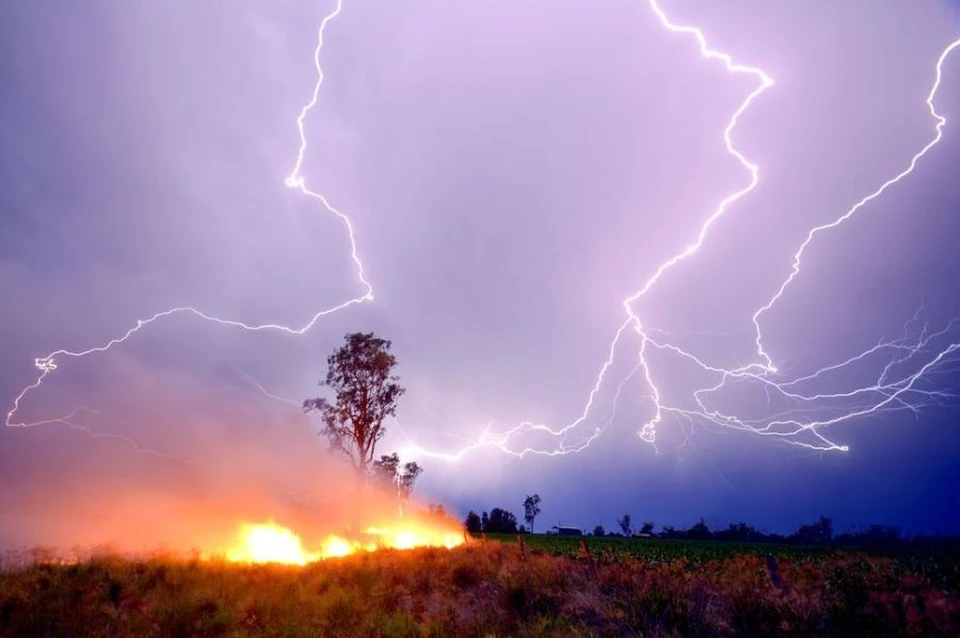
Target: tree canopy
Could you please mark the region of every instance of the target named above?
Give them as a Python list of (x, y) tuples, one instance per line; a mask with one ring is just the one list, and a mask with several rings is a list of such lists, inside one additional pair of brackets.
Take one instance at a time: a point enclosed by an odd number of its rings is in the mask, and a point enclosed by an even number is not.
[(377, 460), (373, 461), (370, 476), (371, 481), (377, 486), (384, 490), (395, 494), (398, 500), (402, 502), (408, 499), (416, 481), (423, 470), (417, 463), (413, 461), (400, 465), (400, 459), (397, 453), (389, 455), (383, 455)]
[(534, 529), (534, 523), (536, 516), (540, 514), (541, 510), (539, 506), (541, 498), (537, 493), (532, 495), (527, 495), (523, 503), (525, 512), (524, 515), (525, 521), (529, 524), (531, 534)]
[(398, 384), (399, 378), (392, 374), (397, 359), (390, 353), (391, 342), (378, 337), (371, 333), (352, 333), (345, 336), (345, 343), (334, 351), (327, 359), (328, 369), (325, 379), (318, 385), (332, 389), (336, 396), (332, 401), (323, 397), (304, 400), (303, 407), (306, 412), (318, 412), (323, 424), (320, 434), (327, 439), (332, 452), (349, 461), (359, 475), (365, 475), (374, 459), (376, 445), (387, 431), (383, 423), (388, 416), (395, 416), (398, 398), (406, 391)]
[(483, 522), (480, 517), (476, 512), (471, 510), (468, 514), (464, 522), (464, 524), (468, 532), (478, 534), (483, 531)]
[(501, 508), (495, 508), (490, 511), (489, 517), (484, 525), (484, 531), (490, 533), (517, 533), (517, 520), (514, 514)]

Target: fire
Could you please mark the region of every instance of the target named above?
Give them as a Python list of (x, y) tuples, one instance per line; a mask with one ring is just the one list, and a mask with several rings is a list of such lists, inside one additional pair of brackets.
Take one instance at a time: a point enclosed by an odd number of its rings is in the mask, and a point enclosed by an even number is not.
[(363, 551), (368, 552), (383, 548), (405, 550), (421, 547), (443, 547), (451, 549), (464, 543), (463, 531), (419, 521), (401, 521), (390, 525), (367, 528), (362, 535), (363, 539), (350, 539), (332, 534), (322, 541), (317, 552), (307, 549), (298, 535), (289, 529), (271, 522), (256, 524), (241, 524), (234, 545), (222, 555), (230, 562), (251, 563), (277, 563), (301, 566), (324, 559), (342, 557)]
[(349, 541), (337, 536), (329, 536), (322, 545), (321, 557), (326, 558), (343, 557), (362, 549), (358, 543)]
[(300, 565), (304, 565), (317, 559), (318, 555), (304, 549), (301, 539), (293, 531), (270, 522), (266, 524), (243, 524), (241, 528), (236, 546), (226, 552), (226, 559), (232, 562), (241, 562), (262, 563), (271, 562)]
[(381, 541), (380, 546), (398, 549), (409, 549), (425, 546), (444, 547), (451, 549), (464, 543), (463, 533), (459, 531), (455, 532), (447, 529), (436, 529), (419, 526), (406, 527), (402, 526), (396, 529), (389, 529), (373, 527), (367, 528), (364, 533), (377, 537)]

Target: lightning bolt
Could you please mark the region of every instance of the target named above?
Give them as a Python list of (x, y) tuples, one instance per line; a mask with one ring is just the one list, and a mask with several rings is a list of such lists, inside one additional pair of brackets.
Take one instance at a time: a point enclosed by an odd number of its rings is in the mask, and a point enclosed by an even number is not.
[[(741, 118), (757, 98), (775, 84), (762, 68), (735, 63), (730, 55), (711, 48), (701, 28), (672, 23), (656, 0), (648, 0), (649, 7), (666, 31), (695, 39), (702, 59), (720, 62), (727, 73), (753, 76), (758, 84), (736, 108), (722, 134), (726, 151), (750, 174), (746, 184), (721, 200), (702, 223), (693, 241), (660, 265), (636, 292), (622, 301), (626, 318), (617, 330), (580, 416), (559, 429), (526, 420), (503, 432), (494, 432), (492, 423), (483, 429), (476, 441), (453, 453), (434, 452), (412, 444), (401, 453), (456, 461), (481, 448), (491, 447), (521, 458), (529, 454), (556, 456), (578, 452), (591, 444), (616, 415), (621, 393), (634, 376), (641, 375), (653, 406), (653, 415), (639, 428), (638, 437), (655, 445), (657, 428), (666, 414), (691, 423), (702, 423), (776, 438), (813, 450), (848, 450), (822, 435), (821, 430), (842, 422), (896, 410), (910, 410), (916, 415), (920, 409), (958, 399), (953, 393), (926, 389), (922, 385), (960, 349), (960, 343), (945, 343), (955, 326), (956, 320), (936, 332), (925, 326), (916, 334), (920, 311), (906, 324), (900, 337), (882, 341), (862, 353), (804, 376), (783, 380), (762, 342), (761, 318), (773, 308), (799, 273), (804, 252), (816, 236), (840, 225), (914, 171), (918, 163), (941, 139), (946, 119), (935, 110), (934, 99), (941, 83), (945, 60), (960, 44), (960, 38), (944, 49), (935, 66), (935, 81), (925, 101), (935, 122), (935, 137), (914, 155), (906, 168), (830, 223), (812, 228), (794, 255), (790, 273), (771, 298), (752, 315), (758, 361), (733, 370), (714, 365), (662, 338), (669, 334), (644, 327), (637, 306), (671, 269), (695, 255), (707, 240), (711, 230), (731, 206), (754, 190), (759, 182), (759, 168), (735, 147), (732, 135)], [(307, 187), (302, 171), (307, 145), (304, 122), (316, 104), (324, 76), (320, 61), (325, 29), (342, 11), (342, 0), (337, 0), (335, 9), (320, 22), (314, 58), (317, 79), (310, 99), (296, 118), (299, 144), (296, 161), (284, 183), (318, 202), (345, 225), (351, 248), (351, 256), (364, 294), (317, 313), (299, 328), (275, 324), (250, 325), (237, 320), (215, 317), (190, 306), (169, 309), (140, 320), (124, 334), (104, 344), (80, 351), (58, 350), (34, 361), (40, 375), (15, 398), (4, 424), (25, 427), (57, 422), (75, 426), (71, 416), (26, 424), (12, 420), (24, 397), (42, 384), (61, 358), (77, 358), (108, 350), (125, 342), (142, 328), (173, 314), (190, 314), (212, 323), (254, 331), (276, 331), (293, 335), (307, 333), (322, 317), (373, 299), (373, 288), (365, 278), (350, 219), (330, 204), (324, 195)], [(677, 358), (718, 380), (692, 392), (692, 406), (672, 406), (664, 401), (648, 355), (654, 350)], [(629, 330), (640, 338), (635, 365), (617, 386), (610, 411), (584, 434), (575, 436), (595, 413), (599, 393), (606, 382), (617, 351)], [(769, 415), (748, 420), (710, 406), (715, 398), (731, 385), (741, 383), (756, 386), (763, 390)], [(803, 389), (855, 365), (887, 358), (875, 382), (841, 392), (826, 393)], [(527, 433), (545, 434), (557, 441), (554, 448), (516, 447), (516, 440)], [(283, 402), (296, 403), (268, 393), (259, 382), (245, 375), (265, 395)]]
[[(947, 119), (937, 112), (933, 102), (942, 80), (944, 61), (960, 44), (959, 38), (944, 49), (935, 66), (935, 80), (925, 102), (935, 122), (935, 136), (912, 157), (906, 169), (887, 181), (832, 222), (812, 228), (794, 255), (791, 272), (767, 303), (753, 314), (756, 352), (761, 361), (733, 370), (710, 364), (691, 353), (651, 335), (665, 332), (645, 329), (635, 306), (655, 287), (664, 274), (699, 251), (712, 228), (733, 204), (757, 188), (760, 169), (734, 146), (732, 135), (742, 115), (775, 81), (761, 68), (735, 63), (729, 55), (711, 48), (701, 28), (676, 24), (668, 18), (657, 0), (649, 0), (650, 8), (666, 31), (694, 37), (702, 58), (720, 61), (728, 73), (752, 75), (759, 82), (734, 112), (722, 134), (726, 150), (749, 174), (748, 184), (722, 199), (700, 227), (694, 241), (660, 265), (636, 292), (622, 302), (627, 318), (617, 331), (580, 417), (558, 429), (526, 421), (501, 433), (493, 433), (489, 423), (475, 442), (455, 453), (436, 453), (413, 445), (406, 452), (454, 461), (481, 447), (494, 447), (521, 458), (529, 454), (557, 456), (585, 449), (603, 431), (600, 426), (571, 446), (566, 441), (571, 432), (586, 422), (613, 361), (616, 350), (628, 328), (632, 328), (640, 340), (636, 366), (618, 387), (613, 400), (613, 414), (623, 386), (631, 376), (641, 373), (653, 404), (653, 416), (639, 427), (638, 437), (654, 445), (658, 425), (667, 413), (692, 423), (699, 422), (761, 435), (780, 437), (788, 443), (815, 450), (848, 451), (848, 447), (826, 438), (820, 431), (841, 422), (902, 409), (918, 414), (923, 407), (958, 399), (954, 393), (922, 389), (919, 384), (960, 349), (960, 342), (933, 347), (955, 327), (956, 319), (939, 331), (929, 334), (925, 325), (919, 336), (912, 336), (911, 325), (918, 321), (920, 311), (907, 323), (901, 338), (880, 342), (874, 347), (846, 360), (792, 380), (776, 381), (772, 377), (779, 372), (764, 348), (760, 320), (781, 299), (790, 283), (800, 274), (804, 251), (817, 235), (837, 227), (913, 172), (921, 158), (940, 142)], [(692, 392), (694, 407), (670, 406), (663, 401), (647, 355), (653, 348), (692, 363), (700, 371), (719, 377), (718, 382)], [(761, 386), (769, 408), (777, 397), (789, 407), (760, 419), (746, 419), (708, 407), (709, 398), (739, 381)], [(836, 393), (805, 393), (792, 390), (868, 359), (889, 356), (875, 383)], [(511, 448), (511, 441), (527, 432), (542, 432), (557, 438), (558, 443), (553, 449)], [(895, 373), (896, 368), (926, 356), (927, 361), (911, 372)], [(813, 442), (798, 439), (806, 434)]]
[(760, 318), (774, 307), (783, 295), (787, 288), (801, 272), (801, 263), (804, 252), (818, 234), (838, 227), (870, 203), (878, 198), (887, 190), (911, 174), (915, 169), (919, 161), (935, 146), (941, 141), (947, 120), (935, 110), (934, 99), (942, 82), (944, 62), (953, 50), (960, 46), (960, 38), (950, 44), (941, 54), (935, 66), (935, 81), (925, 101), (930, 114), (936, 123), (934, 137), (913, 156), (905, 169), (883, 183), (880, 187), (860, 200), (842, 215), (829, 223), (814, 227), (809, 233), (794, 255), (790, 273), (767, 303), (755, 312), (752, 319), (755, 328), (757, 353), (763, 359), (765, 368), (771, 372), (776, 372), (771, 359), (762, 344), (762, 332), (760, 326)]
[(710, 48), (702, 31), (696, 27), (676, 25), (670, 21), (656, 0), (649, 0), (650, 7), (665, 28), (674, 33), (692, 35), (696, 39), (702, 58), (720, 61), (729, 73), (750, 75), (758, 79), (758, 86), (750, 92), (733, 114), (723, 132), (725, 148), (751, 175), (747, 185), (724, 198), (701, 226), (695, 240), (660, 266), (639, 290), (622, 301), (627, 317), (617, 331), (582, 412), (578, 418), (564, 427), (554, 429), (546, 425), (524, 422), (503, 433), (491, 434), (489, 425), (483, 432), (476, 443), (454, 454), (435, 453), (416, 446), (408, 447), (408, 452), (454, 461), (462, 458), (464, 454), (480, 447), (495, 446), (507, 453), (523, 457), (529, 454), (557, 456), (584, 449), (600, 435), (602, 428), (597, 427), (591, 435), (572, 446), (567, 446), (565, 437), (561, 439), (558, 448), (551, 450), (543, 450), (527, 447), (517, 451), (509, 449), (508, 442), (523, 432), (541, 432), (556, 437), (564, 437), (587, 420), (597, 396), (613, 363), (616, 351), (625, 332), (632, 327), (641, 338), (638, 362), (631, 375), (639, 371), (650, 389), (655, 406), (654, 418), (642, 426), (639, 436), (649, 443), (655, 442), (655, 428), (662, 418), (662, 408), (658, 389), (652, 378), (645, 354), (649, 338), (638, 315), (633, 309), (633, 305), (649, 293), (667, 271), (696, 253), (705, 241), (711, 228), (725, 213), (732, 204), (753, 190), (759, 181), (759, 167), (745, 157), (733, 144), (732, 133), (742, 115), (759, 96), (774, 84), (773, 79), (760, 68), (736, 64), (729, 55)]
[(237, 366), (237, 371), (243, 380), (253, 386), (263, 395), (273, 400), (284, 404), (293, 406), (302, 410), (302, 403), (285, 397), (280, 396), (271, 392), (264, 387), (262, 383), (238, 367)]
[(140, 319), (123, 334), (102, 344), (82, 350), (58, 349), (33, 361), (38, 372), (37, 378), (18, 393), (5, 417), (4, 426), (25, 428), (51, 424), (61, 424), (85, 432), (90, 436), (121, 439), (132, 445), (137, 451), (162, 456), (169, 456), (152, 450), (140, 448), (132, 438), (115, 434), (97, 433), (85, 426), (79, 426), (71, 421), (77, 410), (67, 416), (30, 422), (15, 420), (15, 416), (26, 396), (40, 387), (46, 378), (57, 370), (60, 360), (64, 358), (80, 358), (93, 354), (106, 352), (122, 344), (146, 327), (171, 316), (185, 314), (219, 325), (251, 331), (274, 331), (291, 335), (303, 335), (324, 317), (373, 299), (373, 287), (364, 275), (364, 267), (359, 255), (353, 226), (349, 217), (331, 205), (324, 195), (307, 187), (302, 171), (308, 146), (305, 130), (305, 121), (317, 102), (324, 76), (320, 61), (320, 56), (327, 27), (342, 12), (342, 0), (337, 0), (335, 8), (324, 17), (318, 29), (317, 42), (313, 57), (317, 77), (310, 99), (302, 108), (296, 120), (299, 142), (297, 154), (293, 168), (284, 181), (287, 186), (320, 203), (327, 212), (337, 217), (344, 225), (350, 246), (351, 258), (356, 268), (356, 275), (363, 294), (332, 307), (318, 311), (302, 325), (294, 326), (273, 323), (251, 324), (235, 319), (218, 317), (187, 305), (160, 311), (144, 319)]

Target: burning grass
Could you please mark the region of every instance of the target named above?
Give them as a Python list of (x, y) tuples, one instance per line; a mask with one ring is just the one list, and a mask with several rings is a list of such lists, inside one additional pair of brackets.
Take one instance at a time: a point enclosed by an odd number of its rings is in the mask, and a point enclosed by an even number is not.
[(361, 552), (370, 552), (388, 548), (406, 550), (421, 547), (443, 547), (449, 549), (465, 543), (464, 533), (454, 527), (442, 525), (435, 521), (413, 521), (393, 522), (384, 527), (369, 527), (356, 539), (331, 534), (325, 538), (317, 551), (308, 550), (299, 536), (291, 530), (271, 522), (260, 524), (243, 524), (232, 547), (221, 553), (204, 552), (200, 556), (205, 560), (219, 559), (239, 563), (276, 563), (301, 566), (329, 558), (338, 558)]
[(179, 560), (162, 557), (128, 559), (104, 555), (73, 564), (37, 564), (9, 567), (0, 574), (0, 635), (327, 635), (338, 636), (637, 635), (956, 635), (960, 630), (960, 604), (955, 594), (940, 589), (921, 577), (898, 572), (890, 561), (854, 554), (825, 557), (815, 563), (784, 556), (778, 568), (786, 587), (772, 585), (764, 558), (747, 554), (696, 565), (685, 561), (599, 560), (595, 565), (575, 557), (531, 553), (523, 557), (518, 546), (479, 541), (455, 549), (433, 548), (364, 552), (302, 566), (236, 564), (219, 560)]

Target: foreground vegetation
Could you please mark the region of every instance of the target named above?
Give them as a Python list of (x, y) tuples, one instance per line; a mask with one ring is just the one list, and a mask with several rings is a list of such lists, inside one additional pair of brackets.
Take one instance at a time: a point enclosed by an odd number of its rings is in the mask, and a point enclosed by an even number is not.
[(660, 636), (805, 635), (957, 635), (960, 630), (960, 603), (955, 592), (923, 576), (905, 571), (890, 559), (851, 551), (820, 556), (815, 560), (784, 554), (774, 567), (754, 552), (718, 559), (609, 557), (602, 550), (594, 559), (521, 549), (518, 543), (478, 542), (454, 550), (430, 549), (368, 553), (297, 568), (180, 561), (157, 557), (133, 561), (107, 555), (72, 565), (44, 563), (6, 567), (0, 574), (0, 635), (247, 635), (423, 636), (628, 635)]

